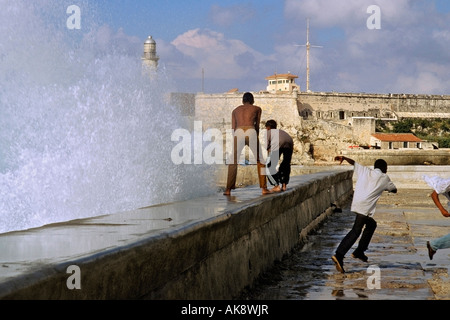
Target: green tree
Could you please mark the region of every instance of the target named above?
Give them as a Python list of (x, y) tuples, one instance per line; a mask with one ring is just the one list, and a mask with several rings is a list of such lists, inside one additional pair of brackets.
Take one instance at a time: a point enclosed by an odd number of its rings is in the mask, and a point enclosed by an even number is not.
[(410, 119), (406, 119), (401, 121), (396, 122), (393, 126), (393, 132), (396, 133), (412, 133), (411, 128), (412, 130), (413, 125), (413, 121)]

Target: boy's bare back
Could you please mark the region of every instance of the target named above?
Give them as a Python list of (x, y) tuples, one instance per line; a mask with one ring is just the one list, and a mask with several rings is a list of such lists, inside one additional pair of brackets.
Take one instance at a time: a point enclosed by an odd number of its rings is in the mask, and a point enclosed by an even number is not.
[(236, 129), (242, 127), (254, 127), (259, 132), (259, 125), (261, 117), (262, 110), (260, 107), (246, 103), (246, 104), (240, 106), (233, 110), (232, 115), (232, 129)]

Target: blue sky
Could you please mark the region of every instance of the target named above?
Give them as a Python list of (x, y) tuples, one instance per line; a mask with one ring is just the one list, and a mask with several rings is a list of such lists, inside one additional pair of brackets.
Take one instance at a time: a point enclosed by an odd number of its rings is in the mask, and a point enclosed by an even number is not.
[[(245, 1), (232, 0), (224, 1), (198, 0), (194, 1), (140, 0), (135, 1), (127, 0), (102, 0), (96, 2), (102, 12), (102, 18), (115, 28), (122, 27), (127, 34), (139, 36), (144, 39), (150, 34), (157, 38), (170, 42), (188, 30), (199, 29), (207, 29), (225, 34), (229, 39), (242, 39), (255, 49), (270, 55), (270, 47), (273, 47), (273, 35), (276, 30), (282, 31), (281, 27), (283, 12), (282, 2), (273, 0)], [(277, 23), (271, 25), (271, 20)]]
[[(306, 49), (298, 46), (306, 43), (306, 20), (310, 19), (310, 42), (323, 48), (311, 49), (311, 91), (320, 91), (389, 93), (450, 94), (450, 1), (444, 0), (283, 0), (229, 0), (225, 1), (205, 0), (186, 1), (182, 0), (64, 0), (68, 3), (81, 5), (84, 24), (80, 32), (87, 32), (86, 21), (98, 23), (96, 32), (104, 45), (118, 45), (128, 47), (128, 51), (141, 56), (143, 43), (149, 34), (157, 41), (160, 65), (177, 85), (177, 90), (183, 92), (199, 92), (202, 88), (202, 70), (204, 70), (204, 88), (206, 93), (220, 93), (237, 87), (240, 91), (254, 91), (265, 90), (267, 84), (265, 78), (276, 72), (283, 73), (291, 72), (299, 76), (298, 82), (304, 91), (306, 87)], [(380, 7), (380, 29), (368, 29), (367, 22), (373, 15), (366, 10), (373, 5)]]

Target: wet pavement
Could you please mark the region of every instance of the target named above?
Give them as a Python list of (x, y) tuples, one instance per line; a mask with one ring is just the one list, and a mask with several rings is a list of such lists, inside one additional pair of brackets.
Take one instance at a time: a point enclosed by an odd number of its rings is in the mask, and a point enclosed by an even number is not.
[(450, 280), (448, 274), (448, 267), (450, 260), (450, 249), (439, 250), (430, 261), (426, 245), (427, 241), (444, 235), (450, 232), (450, 220), (443, 217), (429, 196), (431, 189), (403, 189), (397, 194), (383, 194), (378, 203), (377, 211), (374, 217), (378, 225), (366, 254), (370, 260), (366, 263), (351, 257), (352, 247), (344, 259), (344, 274), (338, 272), (331, 258), (340, 242), (353, 225), (354, 214), (350, 212), (350, 202), (343, 207), (341, 212), (337, 212), (331, 216), (312, 234), (307, 237), (306, 241), (281, 261), (277, 262), (273, 268), (262, 275), (253, 288), (245, 291), (239, 299), (260, 300), (450, 300)]

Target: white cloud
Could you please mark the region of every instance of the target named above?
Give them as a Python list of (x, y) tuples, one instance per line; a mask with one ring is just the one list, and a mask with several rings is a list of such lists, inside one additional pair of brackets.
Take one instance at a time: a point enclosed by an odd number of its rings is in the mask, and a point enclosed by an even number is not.
[(395, 80), (396, 80), (395, 86), (402, 92), (411, 93), (433, 93), (442, 94), (449, 93), (450, 84), (450, 80), (448, 76), (450, 73), (450, 65), (444, 65), (440, 63), (432, 62), (424, 62), (418, 59), (415, 61), (409, 61), (408, 64), (411, 71), (409, 74), (403, 74), (399, 73)]
[(204, 68), (207, 71), (210, 78), (219, 79), (238, 79), (247, 76), (254, 68), (267, 59), (264, 55), (254, 50), (240, 40), (228, 39), (221, 33), (216, 32), (209, 30), (195, 29), (190, 30), (179, 36), (171, 43), (178, 51), (196, 63), (192, 65), (185, 65), (183, 75), (192, 77), (195, 74), (199, 74), (198, 67)]
[[(315, 88), (322, 90), (379, 92), (424, 93), (449, 94), (449, 66), (450, 57), (449, 46), (448, 17), (435, 11), (428, 1), (400, 0), (396, 1), (384, 0), (348, 0), (344, 1), (326, 0), (285, 0), (285, 16), (294, 28), (304, 28), (306, 17), (311, 19), (312, 32), (315, 36), (330, 29), (337, 28), (345, 34), (339, 42), (332, 39), (324, 43), (319, 43), (325, 47), (319, 51), (312, 51), (313, 60), (317, 59), (313, 77)], [(366, 23), (371, 14), (366, 12), (369, 5), (377, 4), (381, 10), (381, 30), (368, 30)]]
[(366, 22), (370, 15), (367, 11), (368, 7), (372, 5), (376, 5), (380, 7), (382, 15), (386, 20), (396, 19), (399, 23), (406, 23), (414, 19), (409, 10), (411, 0), (398, 0), (394, 1), (388, 0), (348, 0), (344, 1), (328, 0), (305, 0), (301, 1), (295, 0), (285, 0), (285, 13), (287, 18), (295, 20), (299, 19), (303, 21), (306, 17), (312, 19), (317, 27), (356, 27), (363, 22), (362, 27), (366, 27)]
[(396, 85), (400, 92), (411, 93), (418, 93), (445, 92), (449, 85), (449, 81), (443, 83), (441, 79), (436, 73), (428, 72), (421, 72), (413, 76), (400, 75), (397, 80), (397, 84)]
[(121, 28), (116, 32), (112, 30), (110, 26), (104, 25), (84, 35), (83, 41), (85, 46), (91, 47), (98, 54), (107, 54), (113, 52), (132, 55), (137, 55), (142, 53), (139, 50), (143, 45), (142, 41), (137, 37), (127, 35)]
[(434, 40), (440, 43), (444, 43), (446, 44), (450, 43), (450, 30), (448, 29), (444, 29), (446, 30), (433, 30), (433, 32), (431, 36)]

